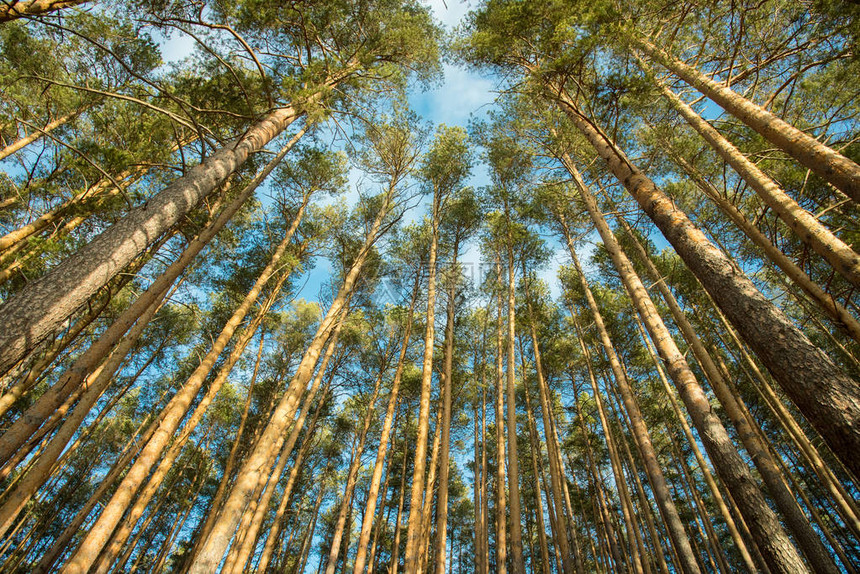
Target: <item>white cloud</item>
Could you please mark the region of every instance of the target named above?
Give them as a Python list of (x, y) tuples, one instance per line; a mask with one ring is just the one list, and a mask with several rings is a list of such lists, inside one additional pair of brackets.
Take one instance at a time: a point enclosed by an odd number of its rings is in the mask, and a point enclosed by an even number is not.
[(415, 91), (410, 96), (410, 103), (422, 116), (435, 124), (460, 125), (465, 126), (473, 113), (480, 114), (495, 100), (494, 83), (492, 79), (461, 67), (445, 64), (443, 68), (445, 81), (439, 86), (427, 91)]

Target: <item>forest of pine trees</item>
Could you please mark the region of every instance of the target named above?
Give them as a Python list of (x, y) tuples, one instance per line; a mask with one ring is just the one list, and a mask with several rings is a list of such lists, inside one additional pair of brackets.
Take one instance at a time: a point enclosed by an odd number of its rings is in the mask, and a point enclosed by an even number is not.
[[(317, 572), (327, 574), (860, 573), (860, 83), (860, 3), (845, 0), (448, 0), (435, 7), (414, 0), (2, 0), (0, 21), (0, 574)], [(447, 125), (413, 103), (445, 81), (445, 69), (490, 81), (495, 92), (461, 124)], [(437, 12), (455, 7), (466, 13), (456, 26), (443, 24)], [(166, 49), (179, 37), (192, 48), (169, 60)], [(465, 106), (457, 92), (442, 105)]]

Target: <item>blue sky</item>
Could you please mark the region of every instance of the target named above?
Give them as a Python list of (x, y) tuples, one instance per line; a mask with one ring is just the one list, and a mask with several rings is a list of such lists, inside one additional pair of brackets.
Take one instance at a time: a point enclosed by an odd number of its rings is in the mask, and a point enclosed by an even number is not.
[[(484, 116), (491, 107), (497, 95), (495, 81), (487, 76), (466, 68), (445, 63), (443, 67), (444, 79), (428, 89), (414, 88), (409, 94), (409, 104), (422, 118), (435, 126), (442, 125), (467, 127), (471, 118)], [(436, 19), (449, 31), (454, 29), (473, 6), (475, 2), (452, 0), (430, 0), (424, 3), (431, 8)], [(333, 267), (323, 258), (317, 258), (315, 265), (297, 284), (303, 286), (295, 297), (310, 300), (319, 300), (319, 289), (330, 276)], [(181, 60), (190, 54), (195, 44), (194, 39), (176, 32), (169, 38), (155, 37), (160, 45), (164, 62), (169, 63)], [(551, 263), (541, 270), (540, 276), (549, 283), (552, 295), (556, 296), (561, 292), (556, 278), (557, 268), (568, 260), (556, 241), (552, 241), (554, 253)], [(476, 242), (471, 242), (462, 258), (464, 263), (480, 270), (481, 262), (480, 253)], [(489, 184), (489, 178), (486, 170), (478, 161), (469, 184), (477, 188)], [(406, 217), (412, 221), (424, 217), (420, 206)], [(350, 183), (353, 187), (361, 181), (361, 174), (354, 170), (350, 175)], [(348, 203), (353, 204), (359, 198), (355, 189), (351, 189), (347, 196)]]

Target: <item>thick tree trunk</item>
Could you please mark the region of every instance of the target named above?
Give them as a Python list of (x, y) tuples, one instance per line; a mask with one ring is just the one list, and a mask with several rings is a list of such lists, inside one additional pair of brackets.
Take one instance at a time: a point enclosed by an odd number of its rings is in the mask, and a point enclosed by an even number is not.
[(60, 10), (82, 4), (89, 0), (9, 0), (4, 2), (0, 3), (0, 22), (5, 22), (28, 16), (37, 16)]
[(860, 476), (860, 457), (855, 456), (860, 449), (860, 397), (856, 383), (844, 373), (793, 324), (784, 313), (758, 291), (752, 281), (709, 241), (658, 187), (631, 163), (621, 150), (589, 120), (581, 114), (567, 94), (560, 91), (559, 96), (562, 106), (576, 127), (583, 133), (605, 161), (607, 166), (655, 223), (683, 260), (765, 364), (783, 388), (856, 478)]
[[(267, 536), (260, 559), (256, 567), (256, 571), (266, 572), (274, 552), (280, 533), (283, 519), (290, 501), (292, 492), (301, 471), (304, 458), (312, 444), (312, 440), (318, 418), (325, 402), (329, 387), (328, 384), (324, 389), (316, 408), (301, 447), (297, 454), (287, 482), (281, 495), (281, 500), (275, 514), (272, 526)], [(302, 412), (282, 452), (282, 457), (289, 458), (289, 454), (295, 443), (292, 433), (298, 434), (295, 429), (302, 429), (307, 409), (303, 408)], [(321, 380), (327, 366), (327, 361), (324, 357), (317, 376), (308, 395), (306, 402), (307, 407), (316, 394), (317, 380)], [(328, 356), (336, 347), (338, 334), (336, 330), (325, 354)], [(239, 560), (238, 564), (244, 564), (247, 560), (247, 555), (244, 561)], [(267, 507), (270, 498), (262, 506)], [(274, 488), (277, 484), (272, 484), (272, 494)]]
[(795, 573), (808, 571), (799, 555), (757, 486), (747, 466), (735, 448), (683, 355), (679, 350), (639, 277), (598, 208), (597, 201), (573, 165), (567, 165), (585, 205), (622, 280), (636, 310), (645, 324), (672, 377), (708, 451), (727, 487), (732, 491), (752, 533), (769, 566), (776, 572)]
[(753, 461), (768, 490), (813, 570), (820, 573), (837, 574), (839, 569), (799, 506), (794, 495), (787, 489), (776, 463), (770, 455), (767, 448), (743, 413), (740, 406), (730, 391), (728, 385), (671, 291), (667, 286), (645, 250), (624, 217), (616, 217), (618, 221), (628, 234), (635, 249), (650, 278), (654, 281), (673, 318), (693, 352), (724, 412), (736, 429), (741, 442)]
[(726, 87), (644, 39), (633, 38), (633, 46), (641, 50), (754, 130), (850, 197), (856, 202), (860, 202), (860, 166), (812, 137)]
[(747, 219), (741, 211), (719, 193), (691, 163), (673, 152), (672, 157), (693, 180), (697, 185), (722, 211), (765, 255), (768, 259), (782, 271), (816, 303), (834, 322), (837, 326), (845, 330), (856, 341), (860, 344), (860, 322), (847, 309), (815, 282), (793, 261), (780, 250), (751, 222)]
[(373, 244), (377, 240), (384, 218), (390, 209), (396, 184), (396, 180), (389, 186), (389, 190), (365, 240), (344, 281), (304, 355), (286, 392), (273, 413), (265, 430), (240, 471), (236, 482), (223, 508), (221, 518), (204, 543), (189, 570), (193, 574), (208, 574), (216, 569), (228, 547), (243, 512), (261, 475), (269, 471), (270, 450), (295, 414), (299, 397), (306, 389), (327, 340), (350, 296)]
[[(297, 214), (281, 243), (277, 247), (270, 261), (253, 286), (222, 329), (206, 356), (166, 407), (160, 428), (147, 444), (77, 551), (63, 570), (64, 574), (86, 573), (94, 563), (136, 493), (173, 436), (218, 358), (270, 279), (279, 269), (280, 262), (303, 215), (303, 207)], [(217, 389), (214, 382), (206, 396), (211, 402)], [(234, 362), (239, 358), (235, 350), (230, 357)], [(253, 333), (243, 338), (246, 345)], [(282, 271), (281, 284), (288, 273)], [(219, 377), (221, 384), (226, 378), (226, 372), (223, 377)]]
[(860, 285), (860, 255), (836, 236), (812, 215), (804, 209), (709, 123), (697, 114), (695, 110), (664, 84), (658, 81), (658, 86), (666, 98), (681, 115), (717, 152), (743, 179), (756, 193), (761, 199), (794, 233), (805, 244), (828, 261), (835, 270), (856, 287)]

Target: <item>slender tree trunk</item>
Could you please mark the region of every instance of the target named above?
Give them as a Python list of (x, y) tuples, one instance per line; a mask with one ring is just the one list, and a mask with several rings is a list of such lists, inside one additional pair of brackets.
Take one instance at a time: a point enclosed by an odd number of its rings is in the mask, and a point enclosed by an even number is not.
[(808, 168), (846, 194), (856, 202), (860, 202), (860, 168), (857, 164), (771, 113), (678, 59), (643, 38), (632, 38), (633, 46), (641, 50), (730, 113)]
[(507, 392), (508, 470), (510, 501), (511, 529), (511, 544), (513, 568), (513, 574), (525, 574), (521, 528), (520, 492), (519, 485), (519, 466), (517, 444), (517, 429), (515, 387), (515, 328), (516, 324), (515, 309), (516, 286), (515, 281), (515, 264), (513, 250), (513, 240), (508, 231), (508, 283), (507, 288), (508, 304), (507, 308), (508, 312), (507, 369)]
[(441, 439), (441, 409), (437, 409), (436, 423), (431, 452), (429, 469), (426, 484), (424, 496), (424, 505), (422, 509), (422, 534), (420, 546), (419, 574), (425, 572), (429, 558), (432, 523), (431, 519), (433, 506), (434, 493), (438, 468)]
[[(496, 445), (496, 477), (495, 481), (496, 499), (496, 565), (498, 574), (507, 574), (506, 497), (505, 488), (505, 455), (504, 402), (503, 338), (502, 327), (503, 323), (502, 314), (503, 303), (500, 290), (497, 297), (496, 354), (496, 390), (495, 413)], [(499, 283), (501, 280), (501, 265), (497, 255), (495, 265)]]
[[(401, 471), (401, 481), (399, 489), (399, 495), (398, 508), (395, 521), (395, 528), (392, 546), (391, 563), (390, 570), (392, 574), (397, 574), (399, 567), (400, 539), (401, 535), (402, 517), (404, 506), (406, 487), (407, 461), (408, 442), (404, 435), (403, 463)], [(412, 410), (407, 410), (407, 421), (406, 428), (408, 428), (410, 419), (409, 414)]]
[[(670, 103), (684, 118), (744, 180), (757, 194), (761, 199), (797, 236), (801, 241), (827, 260), (833, 268), (854, 286), (860, 286), (860, 256), (790, 197), (780, 187), (709, 123), (700, 116), (676, 94), (661, 82), (657, 81), (658, 87)], [(647, 67), (641, 64), (646, 71)]]
[(620, 571), (625, 567), (616, 540), (616, 536), (608, 510), (602, 487), (603, 481), (593, 455), (587, 427), (581, 411), (580, 401), (577, 396), (576, 404), (577, 414), (586, 445), (586, 453), (592, 486), (596, 493), (595, 502), (597, 506), (598, 520), (603, 529), (609, 552), (609, 557), (615, 562), (616, 568)]
[(455, 303), (459, 277), (458, 259), (459, 241), (455, 240), (453, 247), (453, 254), (450, 269), (448, 292), (448, 299), (446, 307), (446, 325), (444, 339), (444, 356), (443, 375), (445, 382), (442, 394), (441, 440), (437, 502), (435, 566), (436, 574), (445, 574), (447, 533), (449, 464), (450, 444), (451, 410), (451, 400), (453, 383), (454, 325)]
[(435, 338), (436, 266), (441, 216), (441, 199), (439, 190), (435, 190), (433, 201), (432, 228), (428, 267), (427, 305), (424, 344), (418, 426), (410, 500), (406, 547), (404, 555), (404, 574), (418, 574), (421, 557), (421, 542), (423, 534), (421, 522), (425, 484), (427, 445), (429, 432), (429, 419)]
[[(860, 425), (860, 393), (855, 382), (846, 375), (787, 318), (785, 314), (759, 292), (751, 280), (705, 237), (660, 189), (630, 162), (611, 140), (582, 115), (568, 95), (561, 92), (562, 106), (578, 129), (586, 136), (613, 173), (654, 222), (694, 274), (760, 357), (779, 383), (855, 476), (860, 476), (860, 457), (854, 456), (860, 449), (860, 433), (854, 432)], [(739, 495), (735, 500), (744, 507)], [(754, 533), (757, 529), (748, 524)]]
[(193, 574), (208, 574), (217, 568), (233, 536), (237, 525), (261, 474), (269, 471), (270, 449), (295, 414), (299, 396), (304, 392), (316, 366), (321, 352), (359, 277), (361, 270), (373, 244), (377, 240), (385, 216), (389, 212), (399, 177), (394, 177), (382, 205), (359, 252), (301, 361), (287, 391), (279, 403), (257, 445), (251, 453), (239, 473), (237, 481), (225, 503), (221, 518), (205, 542), (189, 570)]
[[(551, 574), (551, 565), (545, 529), (545, 520), (543, 512), (543, 504), (541, 498), (540, 475), (537, 458), (541, 453), (540, 441), (537, 436), (537, 432), (528, 390), (526, 387), (524, 391), (526, 399), (526, 410), (528, 422), (532, 469), (534, 480), (534, 489), (536, 497), (535, 504), (535, 508), (537, 516), (536, 526), (538, 531), (539, 543), (541, 555), (541, 570), (543, 574)], [(523, 365), (523, 382), (525, 387), (525, 369)], [(558, 536), (559, 540), (564, 536)]]
[(571, 316), (576, 330), (578, 341), (584, 357), (593, 397), (606, 444), (612, 471), (621, 508), (625, 529), (627, 534), (628, 556), (634, 573), (639, 574), (643, 572), (642, 558), (638, 552), (636, 544), (636, 527), (634, 523), (633, 512), (623, 471), (613, 435), (605, 410), (603, 401), (593, 369), (591, 355), (584, 341), (580, 326), (575, 318)]
[(379, 374), (375, 382), (372, 394), (362, 425), (347, 476), (343, 498), (339, 511), (327, 563), (326, 574), (333, 574), (337, 563), (346, 524), (347, 512), (350, 508), (357, 480), (366, 438), (376, 410), (375, 405), (385, 370), (384, 363), (380, 368)]
[(640, 450), (652, 490), (673, 544), (677, 551), (685, 571), (692, 573), (697, 572), (697, 567), (687, 535), (658, 460), (651, 438), (632, 388), (611, 340), (602, 315), (581, 267), (566, 220), (562, 212), (558, 212), (559, 221), (568, 245), (568, 249), (581, 284), (600, 339), (626, 410), (631, 420), (631, 430)]
[(564, 574), (573, 574), (575, 570), (568, 541), (570, 531), (564, 511), (563, 486), (564, 477), (559, 466), (560, 457), (558, 452), (558, 444), (550, 420), (549, 395), (543, 371), (542, 357), (540, 351), (534, 314), (529, 291), (529, 280), (524, 280), (525, 294), (529, 320), (530, 334), (535, 361), (536, 378), (538, 383), (539, 399), (546, 440), (549, 462), (552, 497), (556, 509), (555, 513), (558, 533), (555, 543), (559, 546)]

